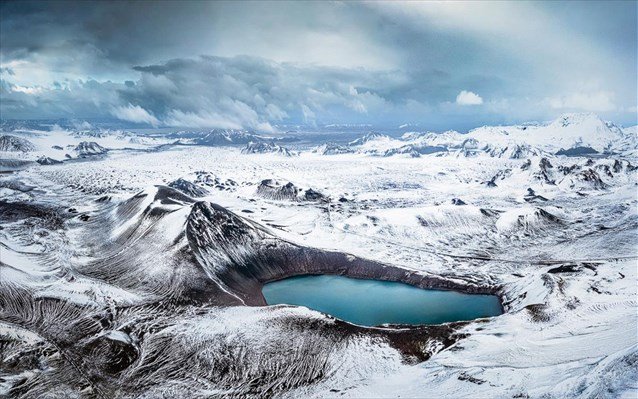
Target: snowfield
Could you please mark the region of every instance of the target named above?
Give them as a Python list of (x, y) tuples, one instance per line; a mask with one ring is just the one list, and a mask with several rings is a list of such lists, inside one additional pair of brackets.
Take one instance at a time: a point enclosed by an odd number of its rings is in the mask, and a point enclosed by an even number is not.
[[(589, 114), (570, 114), (546, 124), (479, 128), (467, 133), (367, 134), (355, 140), (266, 138), (251, 134), (209, 132), (204, 138), (181, 132), (171, 137), (122, 131), (103, 131), (12, 129), (2, 134), (0, 186), (0, 396), (25, 397), (413, 397), (617, 398), (638, 396), (637, 293), (638, 169), (636, 128), (622, 128)], [(362, 328), (302, 307), (266, 306), (259, 288), (264, 282), (290, 275), (317, 272), (335, 273), (332, 264), (347, 275), (404, 281), (414, 285), (499, 294), (506, 312), (501, 316), (439, 326)], [(60, 163), (37, 162), (48, 157)]]

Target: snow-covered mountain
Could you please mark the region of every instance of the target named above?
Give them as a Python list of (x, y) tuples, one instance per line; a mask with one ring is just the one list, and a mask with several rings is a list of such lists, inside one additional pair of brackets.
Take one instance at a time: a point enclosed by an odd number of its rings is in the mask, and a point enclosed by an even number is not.
[(553, 154), (570, 156), (603, 153), (608, 152), (626, 154), (635, 154), (638, 144), (638, 137), (634, 128), (623, 129), (610, 122), (606, 122), (590, 112), (583, 114), (566, 114), (551, 122), (544, 124), (530, 124), (507, 126), (486, 126), (474, 129), (466, 134), (450, 131), (439, 133), (428, 132), (424, 133), (410, 132), (403, 134), (400, 141), (379, 135), (365, 137), (350, 143), (359, 147), (357, 151), (371, 154), (390, 156), (400, 154), (404, 154), (414, 157), (435, 153), (468, 157), (485, 155), (498, 158), (519, 159)]
[(28, 140), (27, 139), (10, 135), (0, 135), (0, 151), (9, 152), (21, 152), (25, 153), (35, 151), (36, 148), (35, 145)]
[[(622, 397), (636, 392), (636, 255), (638, 161), (630, 152), (636, 132), (582, 116), (545, 124), (475, 129), (469, 134), (414, 132), (398, 137), (374, 134), (322, 146), (323, 134), (299, 145), (300, 156), (274, 156), (268, 151), (282, 142), (257, 140), (251, 156), (240, 155), (245, 144), (194, 145), (189, 134), (166, 138), (164, 133), (141, 134), (112, 132), (89, 135), (68, 130), (18, 130), (7, 134), (29, 141), (35, 148), (29, 152), (0, 150), (0, 182), (0, 396), (17, 397), (195, 397), (421, 397), (425, 391), (436, 397)], [(261, 289), (270, 281), (306, 274), (331, 274), (408, 284), (414, 287), (496, 295), (504, 314), (436, 325), (379, 325), (370, 329), (302, 306), (267, 305)], [(101, 155), (75, 160), (76, 148)], [(584, 154), (582, 148), (597, 148), (615, 153)], [(571, 138), (552, 142), (560, 131)]]
[[(627, 139), (627, 134), (619, 127), (609, 122), (604, 121), (594, 114), (590, 113), (582, 114), (566, 114), (547, 124), (506, 126), (500, 127), (488, 126), (475, 129), (467, 134), (481, 143), (495, 145), (502, 147), (514, 144), (522, 144), (537, 147), (545, 151), (554, 153), (560, 150), (566, 150), (577, 147), (590, 148), (598, 152), (606, 152), (622, 150), (619, 146)], [(627, 143), (636, 147), (637, 141)]]
[(374, 132), (369, 132), (363, 136), (348, 143), (349, 146), (357, 146), (362, 145), (370, 141), (374, 140), (385, 139), (389, 138), (388, 136), (380, 133)]
[(313, 152), (323, 155), (335, 155), (346, 154), (355, 152), (355, 150), (345, 145), (341, 145), (334, 143), (326, 143), (316, 147)]
[(240, 151), (244, 154), (272, 153), (288, 157), (298, 155), (294, 152), (285, 147), (275, 144), (272, 142), (250, 142)]
[(183, 131), (169, 134), (168, 137), (179, 141), (179, 143), (186, 144), (217, 146), (232, 145), (239, 145), (248, 144), (249, 142), (259, 140), (261, 137), (247, 131), (233, 130), (214, 129), (207, 132), (199, 132)]
[(91, 142), (83, 141), (78, 144), (74, 149), (74, 150), (79, 157), (82, 157), (96, 155), (101, 155), (106, 153), (109, 150), (95, 142)]
[(196, 184), (182, 178), (178, 178), (167, 185), (167, 186), (177, 190), (193, 198), (205, 197), (209, 194), (208, 190)]
[(36, 161), (38, 164), (43, 165), (51, 165), (60, 164), (63, 162), (49, 157), (44, 156), (40, 156)]

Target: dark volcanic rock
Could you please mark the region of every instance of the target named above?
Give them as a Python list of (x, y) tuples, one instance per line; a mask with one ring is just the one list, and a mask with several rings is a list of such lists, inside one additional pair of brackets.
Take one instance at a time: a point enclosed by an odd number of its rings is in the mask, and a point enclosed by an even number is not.
[(19, 180), (13, 179), (9, 180), (0, 180), (0, 188), (7, 188), (12, 190), (19, 191), (24, 193), (29, 192), (35, 189), (37, 187), (35, 186), (31, 186), (26, 184)]
[(257, 189), (257, 195), (258, 195), (264, 198), (275, 200), (298, 201), (323, 201), (328, 199), (323, 194), (311, 188), (305, 190), (296, 186), (290, 182), (283, 184), (272, 179), (266, 179), (261, 181)]
[(552, 177), (552, 169), (554, 168), (550, 161), (546, 157), (542, 157), (540, 161), (538, 166), (539, 170), (533, 174), (533, 177), (539, 180), (549, 184), (554, 185), (555, 181)]
[(266, 179), (261, 181), (257, 189), (257, 195), (268, 199), (279, 200), (296, 200), (298, 194), (301, 189), (297, 188), (293, 183), (289, 182), (283, 185), (276, 181), (271, 179)]
[(397, 267), (363, 259), (347, 254), (299, 246), (273, 236), (263, 227), (247, 220), (218, 205), (199, 201), (193, 207), (187, 223), (186, 232), (191, 248), (200, 262), (204, 264), (215, 264), (218, 277), (248, 304), (261, 305), (265, 304), (260, 288), (264, 283), (296, 275), (309, 274), (338, 274), (352, 277), (404, 282), (422, 288), (456, 289), (461, 291), (473, 293), (494, 293), (492, 289), (483, 287), (467, 286), (437, 277), (407, 271)]
[(305, 191), (303, 195), (303, 199), (307, 201), (321, 201), (326, 200), (326, 197), (322, 194), (321, 193), (310, 188), (306, 190)]
[(443, 152), (447, 151), (447, 147), (425, 145), (423, 144), (411, 144), (396, 148), (390, 149), (385, 151), (383, 155), (387, 157), (399, 154), (405, 154), (409, 155), (414, 158), (418, 158), (422, 155), (425, 155)]
[(527, 194), (523, 197), (526, 202), (545, 202), (549, 200), (541, 195), (537, 195), (533, 189), (532, 188), (528, 188), (527, 190)]
[(285, 156), (290, 157), (298, 155), (285, 147), (277, 145), (272, 142), (250, 142), (240, 151), (244, 154), (270, 153), (273, 153)]
[(87, 156), (100, 155), (107, 153), (109, 150), (101, 146), (95, 142), (89, 142), (83, 141), (78, 144), (74, 149), (78, 155), (78, 156), (83, 157)]
[(0, 159), (0, 171), (9, 171), (23, 169), (34, 163), (32, 162), (34, 161), (15, 159)]
[(0, 135), (0, 151), (15, 152), (28, 152), (35, 151), (35, 145), (26, 139), (10, 135)]
[(580, 271), (580, 269), (578, 265), (568, 264), (569, 265), (564, 265), (553, 268), (548, 270), (547, 272), (550, 273), (554, 274), (561, 273), (571, 273)]
[(7, 223), (32, 218), (38, 222), (51, 229), (59, 229), (63, 225), (64, 219), (60, 214), (60, 210), (53, 208), (47, 204), (42, 204), (35, 202), (9, 202), (0, 200), (0, 221)]
[(181, 178), (179, 178), (167, 184), (168, 186), (177, 190), (192, 197), (203, 197), (209, 194), (207, 190), (193, 183)]
[(558, 170), (564, 174), (564, 175), (568, 175), (573, 173), (581, 169), (581, 166), (575, 164), (573, 165), (568, 167), (566, 166), (562, 166), (562, 165), (558, 167)]
[(108, 334), (97, 337), (89, 341), (82, 349), (85, 355), (94, 360), (92, 366), (105, 373), (111, 375), (115, 375), (123, 371), (139, 358), (139, 351), (127, 334), (119, 331), (115, 331)]
[(264, 138), (251, 132), (238, 130), (232, 130), (214, 129), (206, 132), (196, 131), (187, 131), (171, 133), (166, 136), (173, 139), (177, 139), (177, 143), (205, 146), (222, 146), (245, 145), (251, 142), (256, 142), (263, 141)]
[(600, 190), (607, 188), (607, 184), (603, 182), (597, 172), (592, 169), (588, 169), (576, 174), (576, 178), (582, 181), (590, 184), (594, 188)]
[(556, 151), (556, 155), (575, 156), (581, 156), (593, 154), (598, 154), (598, 151), (590, 147), (584, 147), (580, 146), (582, 147), (574, 147), (566, 150), (562, 149), (557, 152)]
[(612, 174), (611, 169), (608, 165), (602, 164), (604, 165), (597, 165), (595, 169), (601, 171), (607, 176), (607, 177), (612, 178), (614, 177), (613, 172)]
[(504, 211), (502, 211), (491, 209), (479, 208), (481, 209), (479, 209), (482, 215), (489, 217), (495, 217), (502, 213)]
[[(219, 205), (198, 201), (169, 186), (155, 186), (116, 204), (108, 204), (92, 213), (90, 220), (75, 227), (83, 230), (91, 260), (78, 265), (77, 274), (65, 276), (69, 282), (80, 276), (106, 282), (145, 299), (134, 304), (107, 302), (107, 306), (89, 306), (62, 299), (35, 298), (19, 286), (0, 285), (0, 314), (11, 323), (34, 332), (43, 343), (40, 347), (30, 346), (20, 352), (14, 351), (12, 342), (0, 342), (0, 348), (14, 360), (2, 364), (25, 374), (19, 382), (9, 384), (9, 397), (45, 397), (52, 392), (61, 397), (76, 395), (91, 397), (163, 397), (169, 388), (173, 397), (209, 397), (212, 389), (232, 397), (273, 397), (327, 379), (339, 366), (339, 355), (350, 345), (394, 347), (408, 364), (421, 362), (465, 337), (459, 330), (468, 323), (451, 323), (429, 326), (385, 326), (377, 328), (364, 328), (333, 318), (296, 310), (284, 305), (266, 307), (261, 291), (266, 282), (302, 274), (339, 274), (352, 277), (404, 282), (422, 288), (454, 289), (471, 293), (495, 293), (499, 287), (478, 285), (408, 270), (342, 253), (301, 246), (279, 238), (263, 226), (238, 215)], [(55, 216), (44, 207), (0, 202), (0, 219), (11, 221), (22, 218), (41, 220)], [(265, 338), (242, 333), (254, 328), (269, 332)], [(228, 323), (247, 323), (237, 330)], [(64, 218), (73, 218), (69, 214), (64, 207)], [(168, 384), (184, 380), (186, 384)]]
[(354, 153), (355, 151), (347, 146), (343, 146), (333, 143), (327, 143), (319, 147), (313, 151), (322, 155), (337, 155), (341, 154)]
[(41, 165), (49, 165), (60, 164), (63, 162), (51, 158), (49, 157), (44, 157), (44, 156), (39, 158), (37, 159), (39, 160), (35, 161)]
[(558, 217), (542, 209), (539, 208), (535, 210), (535, 214), (539, 216), (539, 218), (540, 218), (547, 221), (558, 224), (562, 224), (562, 220)]

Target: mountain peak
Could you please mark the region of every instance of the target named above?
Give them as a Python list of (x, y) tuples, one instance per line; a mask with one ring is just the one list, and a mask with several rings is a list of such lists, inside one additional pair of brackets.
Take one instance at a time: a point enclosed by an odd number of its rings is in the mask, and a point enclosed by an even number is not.
[(567, 113), (563, 114), (559, 117), (550, 123), (548, 125), (554, 126), (558, 126), (565, 127), (578, 124), (589, 123), (597, 123), (606, 124), (597, 114), (590, 112), (584, 112), (582, 113)]

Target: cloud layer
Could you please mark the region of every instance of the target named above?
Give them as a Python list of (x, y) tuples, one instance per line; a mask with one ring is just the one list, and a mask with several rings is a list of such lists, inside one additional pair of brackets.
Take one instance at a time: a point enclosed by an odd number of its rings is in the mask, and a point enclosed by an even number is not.
[(232, 127), (272, 130), (274, 125), (284, 123), (369, 123), (387, 126), (413, 122), (432, 128), (467, 128), (480, 124), (551, 118), (564, 111), (594, 111), (622, 123), (635, 123), (636, 93), (636, 2), (576, 2), (564, 3), (393, 3), (167, 2), (157, 3), (3, 2), (0, 17), (0, 110), (3, 118), (112, 118), (155, 126)]

